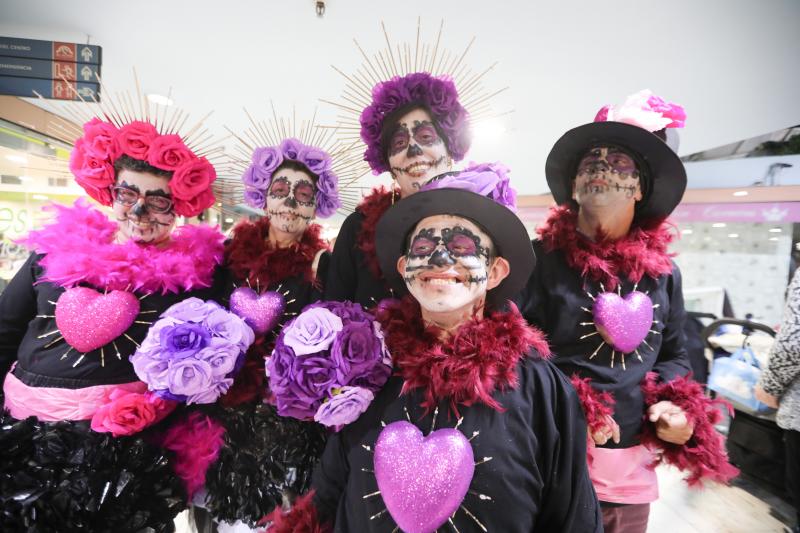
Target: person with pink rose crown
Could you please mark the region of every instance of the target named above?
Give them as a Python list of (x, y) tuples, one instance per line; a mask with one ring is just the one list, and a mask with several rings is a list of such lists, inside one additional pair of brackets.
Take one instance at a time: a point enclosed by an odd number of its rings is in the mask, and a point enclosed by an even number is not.
[(689, 472), (688, 483), (695, 486), (705, 479), (726, 481), (738, 471), (728, 463), (722, 438), (713, 427), (721, 414), (696, 382), (687, 377), (691, 369), (684, 344), (683, 327), (686, 315), (681, 288), (681, 274), (667, 249), (674, 236), (664, 221), (681, 200), (686, 184), (686, 172), (676, 152), (676, 128), (683, 127), (686, 116), (682, 106), (668, 103), (646, 90), (630, 96), (623, 105), (602, 107), (594, 122), (569, 130), (554, 145), (546, 161), (546, 177), (556, 203), (533, 245), (540, 262), (523, 291), (515, 298), (526, 320), (546, 333), (554, 353), (553, 363), (571, 379), (582, 401), (589, 429), (589, 469), (602, 509), (606, 532), (645, 533), (651, 504), (659, 496), (654, 464), (662, 460)]
[[(192, 298), (199, 301), (217, 298), (221, 292), (219, 270), (223, 257), (223, 237), (216, 228), (199, 225), (176, 226), (179, 216), (195, 217), (214, 204), (215, 169), (211, 162), (191, 148), (192, 139), (127, 114), (125, 118), (102, 106), (102, 114), (85, 123), (70, 157), (70, 170), (89, 196), (109, 210), (102, 212), (82, 197), (71, 207), (53, 205), (54, 220), (41, 229), (30, 232), (23, 242), (31, 249), (31, 255), (0, 296), (0, 368), (3, 377), (4, 409), (0, 423), (0, 446), (4, 452), (0, 473), (0, 528), (4, 531), (170, 531), (175, 517), (186, 505), (186, 490), (166, 459), (172, 454), (157, 444), (178, 402), (154, 392), (139, 379), (129, 358), (144, 341), (149, 327), (163, 312)], [(182, 349), (204, 340), (190, 328), (170, 328), (161, 341)], [(166, 381), (189, 383), (196, 370), (209, 367), (205, 360), (177, 375), (158, 374)]]
[(317, 532), (430, 533), (438, 531), (526, 533), (532, 531), (601, 532), (603, 524), (586, 463), (586, 422), (575, 390), (549, 360), (550, 352), (542, 332), (530, 326), (507, 299), (521, 289), (534, 267), (535, 259), (524, 224), (515, 216), (504, 177), (486, 169), (433, 181), (388, 210), (376, 228), (377, 256), (387, 279), (402, 298), (382, 301), (374, 312), (394, 367), (392, 376), (367, 406), (355, 398), (340, 408), (350, 423), (329, 439), (308, 493), (288, 511), (278, 508), (262, 521), (268, 533)]

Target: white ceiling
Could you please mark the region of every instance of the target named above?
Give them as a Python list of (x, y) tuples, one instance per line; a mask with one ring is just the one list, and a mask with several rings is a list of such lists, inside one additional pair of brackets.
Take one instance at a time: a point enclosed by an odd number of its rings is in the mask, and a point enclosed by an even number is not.
[(333, 64), (351, 73), (361, 61), (352, 40), (355, 36), (368, 51), (384, 44), (379, 22), (384, 19), (394, 40), (413, 40), (419, 15), (429, 38), (444, 17), (444, 39), (449, 48), (460, 49), (474, 36), (478, 37), (469, 58), (477, 71), (499, 60), (497, 68), (484, 79), (489, 88), (511, 87), (494, 102), (497, 110), (515, 109), (503, 119), (506, 132), (493, 139), (484, 139), (470, 152), (470, 160), (501, 160), (511, 167), (516, 188), (527, 195), (546, 191), (543, 165), (549, 148), (563, 131), (592, 119), (600, 105), (622, 101), (627, 94), (646, 88), (686, 107), (689, 119), (682, 135), (681, 154), (687, 154), (800, 123), (800, 3), (796, 0), (673, 0), (669, 2), (630, 0), (538, 2), (534, 1), (416, 0), (389, 2), (382, 0), (328, 0), (324, 19), (315, 17), (313, 0), (253, 0), (221, 2), (217, 0), (70, 0), (2, 0), (0, 7), (0, 35), (98, 44), (103, 47), (103, 78), (111, 89), (132, 87), (132, 66), (136, 66), (144, 91), (166, 94), (171, 86), (174, 101), (198, 118), (211, 109), (215, 111), (208, 122), (220, 136), (226, 135), (223, 124), (237, 131), (248, 126), (242, 107), (265, 117), (271, 99), (283, 113), (296, 104), (298, 113), (310, 115), (316, 105), (322, 118), (332, 123), (336, 110), (318, 102), (320, 98), (337, 100), (345, 81), (329, 67)]

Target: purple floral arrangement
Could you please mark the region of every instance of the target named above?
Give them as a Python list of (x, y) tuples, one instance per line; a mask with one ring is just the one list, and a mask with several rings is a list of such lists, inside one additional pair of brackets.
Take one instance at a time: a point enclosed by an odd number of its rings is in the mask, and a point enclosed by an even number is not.
[(412, 102), (424, 104), (430, 111), (436, 124), (446, 137), (448, 150), (452, 158), (457, 161), (463, 159), (471, 144), (467, 110), (458, 102), (458, 93), (454, 83), (449, 77), (444, 76), (436, 77), (426, 72), (408, 74), (402, 77), (395, 76), (390, 80), (376, 84), (372, 91), (372, 103), (364, 109), (360, 116), (361, 138), (367, 146), (364, 157), (376, 175), (390, 170), (381, 141), (381, 132), (385, 118), (394, 111)]
[(280, 415), (305, 420), (313, 419), (324, 425), (338, 428), (355, 420), (365, 411), (377, 392), (391, 376), (391, 358), (384, 341), (379, 324), (358, 304), (347, 302), (321, 302), (310, 305), (283, 329), (276, 342), (274, 350), (266, 365), (270, 388)]
[(491, 163), (476, 163), (472, 162), (463, 171), (447, 174), (440, 178), (435, 178), (424, 184), (420, 191), (448, 188), (453, 188), (465, 190), (488, 197), (511, 210), (516, 212), (516, 191), (510, 185), (509, 168), (499, 162)]
[(245, 353), (254, 340), (254, 332), (242, 319), (212, 301), (205, 302), (198, 298), (189, 298), (168, 308), (153, 325), (139, 348), (130, 358), (137, 376), (153, 391), (162, 398), (194, 404), (212, 403), (229, 389), (236, 374), (243, 365)]
[(253, 153), (250, 165), (241, 178), (245, 186), (244, 199), (248, 206), (261, 209), (265, 207), (267, 195), (273, 172), (286, 160), (291, 160), (303, 164), (311, 172), (318, 176), (316, 187), (316, 214), (323, 218), (331, 216), (341, 205), (338, 195), (338, 177), (332, 170), (332, 157), (324, 151), (314, 146), (306, 145), (294, 138), (287, 138), (278, 146), (257, 147)]

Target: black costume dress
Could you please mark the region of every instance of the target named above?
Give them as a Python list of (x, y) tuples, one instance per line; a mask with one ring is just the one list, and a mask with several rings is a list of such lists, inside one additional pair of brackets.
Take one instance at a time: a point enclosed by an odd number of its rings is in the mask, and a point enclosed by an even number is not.
[[(115, 264), (127, 266), (125, 259), (112, 250), (116, 225), (99, 212), (80, 202), (73, 208), (60, 207), (58, 223), (37, 232), (44, 239), (32, 241), (38, 252), (32, 254), (0, 296), (0, 363), (4, 379), (9, 371), (28, 388), (76, 390), (99, 385), (113, 385), (139, 381), (128, 358), (145, 337), (150, 323), (171, 305), (187, 298), (218, 299), (220, 277), (211, 278), (222, 258), (222, 235), (212, 228), (192, 226), (177, 229), (165, 250), (152, 249), (143, 256), (161, 265), (176, 267), (176, 272), (164, 273), (160, 282), (147, 284), (150, 290), (132, 288), (149, 279), (128, 279), (124, 273), (104, 270)], [(164, 429), (170, 418), (140, 433), (119, 437), (91, 430), (89, 419), (44, 422), (32, 416), (19, 421), (4, 412), (0, 421), (0, 449), (4, 450), (0, 473), (0, 528), (4, 531), (110, 531), (173, 531), (173, 518), (186, 506), (184, 487), (168, 463), (168, 452), (153, 444), (149, 435)], [(106, 288), (122, 290), (127, 284), (140, 301), (140, 317), (122, 335), (101, 348), (81, 354), (60, 336), (54, 315), (55, 304), (70, 286), (90, 287), (102, 293)], [(51, 281), (42, 265), (46, 258), (59, 263), (61, 272), (72, 269), (70, 281), (62, 284)], [(105, 279), (110, 285), (94, 286), (86, 280)], [(82, 259), (94, 265), (84, 269), (77, 266)], [(172, 261), (159, 262), (165, 253), (172, 255)], [(161, 292), (151, 292), (157, 286)]]
[[(451, 520), (460, 532), (484, 531), (497, 532), (563, 531), (594, 532), (602, 529), (597, 501), (586, 469), (586, 425), (577, 396), (567, 380), (539, 352), (547, 353), (547, 346), (539, 334), (531, 332), (517, 312), (499, 313), (462, 327), (456, 335), (467, 352), (453, 353), (439, 343), (431, 331), (424, 331), (417, 304), (406, 298), (403, 304), (382, 306), (377, 319), (383, 324), (387, 345), (395, 360), (395, 373), (361, 417), (330, 438), (312, 484), (315, 491), (313, 500), (321, 523), (332, 523), (336, 532), (392, 532), (397, 527), (380, 496), (373, 494), (378, 490), (373, 467), (373, 448), (385, 424), (408, 419), (426, 435), (434, 425), (436, 429), (456, 427), (470, 439), (477, 465), (468, 492)], [(499, 380), (485, 387), (484, 395), (473, 392), (480, 387), (469, 376), (487, 376), (496, 371), (506, 374), (510, 382)], [(435, 366), (444, 362), (441, 358), (458, 358), (460, 370), (454, 370), (431, 389), (430, 382), (444, 376)], [(453, 395), (441, 396), (447, 388)], [(454, 405), (456, 396), (463, 400)]]
[[(306, 422), (278, 415), (275, 407), (264, 401), (268, 392), (265, 377), (264, 358), (270, 354), (276, 335), (283, 323), (294, 317), (307, 305), (319, 300), (320, 288), (317, 279), (322, 279), (329, 254), (326, 243), (320, 239), (321, 227), (315, 224), (309, 226), (296, 246), (286, 249), (273, 249), (267, 242), (269, 222), (266, 217), (254, 222), (245, 221), (237, 226), (231, 240), (226, 243), (226, 272), (229, 290), (238, 285), (261, 291), (275, 291), (285, 295), (286, 310), (275, 330), (257, 337), (247, 354), (247, 362), (227, 394), (220, 398), (220, 405), (203, 410), (225, 426), (225, 441), (216, 462), (211, 465), (206, 473), (207, 507), (216, 519), (232, 523), (238, 520), (252, 526), (269, 511), (308, 489), (313, 468), (322, 452), (328, 430), (314, 422)], [(320, 251), (317, 273), (315, 278), (312, 266)]]

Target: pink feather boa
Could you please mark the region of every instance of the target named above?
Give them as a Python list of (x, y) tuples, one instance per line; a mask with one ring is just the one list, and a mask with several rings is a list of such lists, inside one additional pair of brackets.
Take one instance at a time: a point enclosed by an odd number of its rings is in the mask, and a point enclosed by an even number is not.
[(642, 388), (646, 405), (650, 406), (661, 401), (670, 401), (684, 410), (689, 420), (694, 423), (693, 437), (685, 444), (679, 445), (665, 442), (657, 438), (655, 424), (645, 420), (641, 442), (653, 450), (660, 450), (657, 462), (665, 462), (690, 473), (686, 481), (689, 486), (699, 486), (705, 480), (725, 482), (738, 475), (739, 471), (728, 462), (724, 439), (715, 429), (714, 424), (720, 421), (722, 415), (715, 404), (721, 403), (705, 396), (701, 385), (687, 377), (679, 377), (667, 382), (658, 383), (656, 374), (650, 371), (643, 382)]
[(81, 283), (111, 290), (129, 290), (147, 293), (174, 293), (211, 286), (214, 268), (223, 260), (223, 235), (215, 228), (197, 225), (185, 225), (174, 230), (168, 247), (141, 245), (131, 242), (120, 244), (114, 242), (118, 225), (83, 199), (78, 199), (73, 207), (52, 204), (48, 209), (57, 213), (55, 221), (42, 229), (33, 231), (21, 242), (31, 249), (44, 255), (40, 263), (44, 270), (43, 280), (65, 287), (71, 287)]
[(204, 486), (206, 474), (209, 467), (215, 462), (224, 443), (225, 428), (207, 415), (195, 411), (191, 413), (182, 421), (172, 425), (166, 433), (161, 444), (165, 448), (175, 453), (171, 463), (175, 472), (183, 481), (190, 501), (197, 490)]

